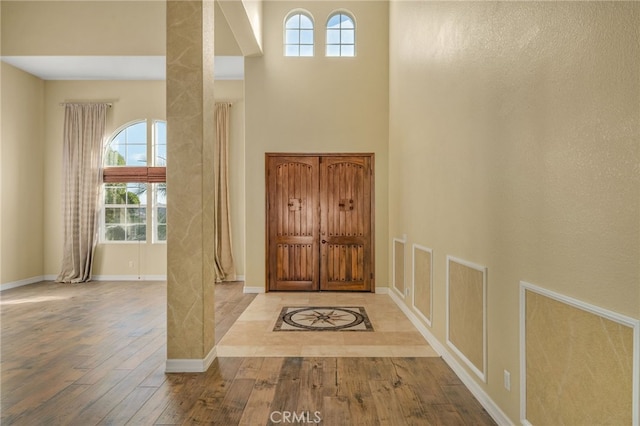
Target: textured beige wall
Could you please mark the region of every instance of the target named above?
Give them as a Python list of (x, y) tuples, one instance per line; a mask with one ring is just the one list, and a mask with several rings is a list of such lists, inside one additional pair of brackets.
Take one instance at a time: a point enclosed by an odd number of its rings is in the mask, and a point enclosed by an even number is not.
[(247, 17), (249, 21), (254, 34), (257, 40), (258, 45), (262, 46), (262, 24), (263, 20), (262, 9), (263, 0), (242, 0), (243, 5), (246, 11)]
[(9, 65), (1, 62), (1, 104), (2, 124), (0, 136), (1, 164), (0, 168), (1, 178), (0, 196), (2, 197), (1, 238), (0, 283), (3, 284), (43, 276), (43, 207), (44, 121), (43, 117), (44, 101), (44, 85), (43, 81)]
[(214, 43), (216, 56), (242, 56), (242, 53), (236, 41), (233, 33), (227, 22), (227, 21), (219, 5), (219, 1), (215, 1), (215, 15), (214, 19), (215, 23), (215, 38)]
[(531, 291), (526, 291), (526, 418), (534, 425), (564, 424), (569, 425), (628, 425), (632, 424), (633, 328)]
[[(1, 23), (2, 33), (6, 35), (2, 40), (2, 54), (7, 56), (18, 55), (164, 55), (166, 48), (165, 38), (166, 18), (165, 1), (150, 0), (134, 1), (3, 1)], [(222, 13), (217, 13), (215, 22), (216, 26), (215, 55), (241, 55), (240, 50)], [(216, 11), (221, 11), (216, 4)]]
[[(45, 101), (44, 112), (45, 122), (44, 169), (44, 208), (46, 213), (44, 220), (44, 257), (45, 275), (57, 275), (60, 269), (62, 241), (62, 209), (60, 195), (61, 191), (63, 130), (64, 110), (58, 103), (68, 100), (114, 100), (113, 106), (107, 113), (107, 134), (110, 135), (120, 127), (135, 120), (144, 119), (165, 119), (165, 83), (161, 81), (46, 81), (45, 86)], [(98, 244), (93, 272), (96, 275), (166, 275), (166, 244), (154, 244), (150, 242), (135, 244)], [(129, 266), (130, 260), (134, 264)]]
[(158, 1), (3, 1), (2, 8), (2, 55), (165, 55), (165, 3)]
[[(393, 1), (390, 10), (390, 94), (389, 187), (389, 236), (408, 234), (408, 241), (434, 248), (434, 304), (433, 333), (443, 343), (445, 339), (445, 287), (446, 253), (486, 265), (491, 272), (488, 289), (488, 381), (480, 385), (516, 424), (519, 417), (518, 283), (521, 279), (631, 317), (640, 318), (640, 169), (639, 123), (640, 111), (640, 47), (637, 29), (640, 25), (640, 2), (419, 2)], [(503, 389), (502, 370), (511, 371), (511, 392)]]
[[(263, 38), (264, 57), (245, 58), (246, 148), (246, 224), (247, 246), (246, 282), (248, 286), (265, 287), (265, 152), (374, 152), (376, 157), (375, 172), (375, 220), (376, 286), (389, 286), (389, 251), (387, 222), (388, 60), (387, 51), (388, 6), (386, 2), (369, 1), (339, 2), (304, 2), (303, 7), (312, 13), (316, 22), (316, 55), (312, 58), (283, 57), (283, 22), (289, 10), (300, 7), (300, 2), (270, 1), (263, 3)], [(324, 58), (324, 26), (330, 12), (338, 8), (346, 8), (354, 13), (357, 21), (357, 58)]]

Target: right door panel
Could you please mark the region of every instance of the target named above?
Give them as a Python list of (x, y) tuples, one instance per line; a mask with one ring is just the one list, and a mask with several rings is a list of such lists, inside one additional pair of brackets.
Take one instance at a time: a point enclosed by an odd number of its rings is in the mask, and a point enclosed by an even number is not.
[(372, 264), (373, 260), (372, 203), (372, 187), (371, 183), (372, 173), (371, 156), (329, 156), (320, 158), (320, 264), (320, 290), (336, 290), (371, 291), (373, 280)]

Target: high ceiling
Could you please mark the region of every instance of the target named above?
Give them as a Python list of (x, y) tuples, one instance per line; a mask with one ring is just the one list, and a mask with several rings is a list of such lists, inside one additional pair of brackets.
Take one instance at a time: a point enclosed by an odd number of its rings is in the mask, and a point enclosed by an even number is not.
[[(164, 56), (2, 56), (1, 60), (40, 78), (44, 80), (165, 80), (166, 61)], [(215, 80), (242, 80), (244, 76), (244, 58), (240, 56), (215, 56), (214, 76)]]

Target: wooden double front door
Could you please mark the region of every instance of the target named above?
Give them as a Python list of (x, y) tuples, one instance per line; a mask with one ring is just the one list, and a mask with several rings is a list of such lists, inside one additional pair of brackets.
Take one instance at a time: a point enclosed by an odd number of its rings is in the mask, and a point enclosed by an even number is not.
[(332, 291), (336, 290), (359, 291), (374, 291), (373, 251), (373, 154), (359, 155), (296, 155), (266, 154), (267, 206), (267, 287), (269, 291)]

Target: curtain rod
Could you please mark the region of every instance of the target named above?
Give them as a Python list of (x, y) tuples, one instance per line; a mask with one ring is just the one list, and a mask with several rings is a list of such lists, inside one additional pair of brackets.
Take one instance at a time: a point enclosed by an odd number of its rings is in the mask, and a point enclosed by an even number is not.
[(65, 101), (59, 103), (59, 106), (64, 106), (68, 104), (98, 104), (102, 103), (107, 105), (110, 109), (113, 105), (113, 102), (109, 101)]

